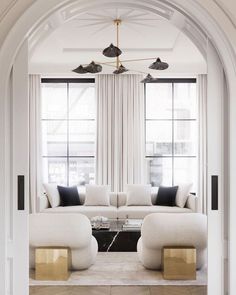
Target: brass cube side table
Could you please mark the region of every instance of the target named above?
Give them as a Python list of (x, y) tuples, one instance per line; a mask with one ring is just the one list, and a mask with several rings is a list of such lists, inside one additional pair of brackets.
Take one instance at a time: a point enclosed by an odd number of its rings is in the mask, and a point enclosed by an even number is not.
[(56, 281), (58, 280), (63, 281), (68, 279), (70, 275), (71, 259), (71, 252), (69, 248), (61, 247), (39, 247), (35, 249), (35, 280), (52, 280)]
[(193, 247), (173, 247), (169, 246), (163, 248), (162, 258), (163, 270), (163, 275), (164, 279), (169, 280), (196, 280), (196, 249)]

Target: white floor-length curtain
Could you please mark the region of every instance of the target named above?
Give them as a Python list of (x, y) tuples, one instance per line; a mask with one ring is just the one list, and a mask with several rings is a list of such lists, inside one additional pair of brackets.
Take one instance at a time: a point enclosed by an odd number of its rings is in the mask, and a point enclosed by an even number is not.
[(32, 213), (37, 212), (37, 198), (41, 193), (41, 133), (41, 123), (40, 117), (41, 109), (40, 104), (41, 106), (41, 79), (40, 75), (29, 75), (29, 106), (30, 124), (29, 128), (30, 136), (30, 178), (29, 176), (30, 182), (30, 209)]
[(198, 211), (203, 213), (207, 213), (207, 75), (203, 74), (202, 75), (198, 75), (197, 80), (197, 93), (198, 97), (199, 115), (199, 178), (198, 176), (199, 182), (199, 190), (198, 195), (199, 193)]
[(97, 136), (96, 159), (96, 182), (99, 184), (110, 184), (113, 191), (120, 191), (124, 190), (126, 184), (143, 183), (144, 179), (144, 114), (144, 97), (143, 84), (139, 82), (144, 78), (140, 75), (97, 75), (96, 80), (97, 106)]

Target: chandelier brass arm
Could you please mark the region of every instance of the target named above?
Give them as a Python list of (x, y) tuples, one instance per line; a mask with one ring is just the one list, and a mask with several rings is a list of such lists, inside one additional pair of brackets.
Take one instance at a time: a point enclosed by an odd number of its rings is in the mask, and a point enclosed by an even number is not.
[[(75, 69), (73, 71), (79, 74), (92, 73), (98, 73), (102, 71), (102, 65), (110, 66), (111, 67), (115, 68), (115, 71), (113, 71), (113, 74), (121, 74), (125, 72), (129, 71), (126, 67), (121, 64), (123, 63), (134, 62), (151, 60), (155, 60), (149, 67), (150, 69), (157, 70), (164, 70), (168, 68), (169, 66), (166, 62), (162, 62), (160, 58), (153, 57), (141, 58), (131, 59), (127, 59), (121, 60), (119, 56), (123, 53), (119, 47), (120, 37), (119, 32), (119, 28), (122, 22), (122, 20), (120, 19), (116, 19), (113, 21), (116, 26), (116, 46), (115, 46), (111, 43), (109, 47), (105, 48), (103, 51), (103, 55), (110, 58), (115, 58), (115, 61), (107, 62), (96, 62), (92, 61), (89, 65), (81, 65)], [(134, 70), (132, 71), (144, 74), (147, 74), (146, 78), (140, 82), (146, 83), (151, 82), (155, 82), (156, 80), (151, 75), (141, 71)]]

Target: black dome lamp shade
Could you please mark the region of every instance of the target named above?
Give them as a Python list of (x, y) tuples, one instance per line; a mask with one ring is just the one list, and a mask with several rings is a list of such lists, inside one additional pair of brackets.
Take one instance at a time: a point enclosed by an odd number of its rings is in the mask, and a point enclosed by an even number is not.
[(126, 68), (121, 64), (120, 64), (119, 68), (114, 71), (113, 74), (121, 74), (125, 72), (130, 71)]
[(100, 64), (96, 64), (93, 60), (89, 65), (84, 68), (88, 73), (98, 73), (102, 71), (102, 66)]
[(168, 63), (162, 62), (160, 58), (156, 58), (158, 59), (148, 67), (151, 69), (158, 70), (164, 70), (168, 68), (169, 67)]
[(81, 65), (80, 66), (72, 70), (74, 72), (78, 74), (84, 74), (89, 72)]
[(151, 74), (148, 74), (144, 79), (139, 82), (144, 83), (153, 83), (157, 82), (158, 78), (153, 78)]
[(122, 52), (119, 48), (115, 46), (111, 43), (109, 47), (105, 48), (103, 51), (103, 55), (107, 57), (117, 57), (121, 55), (122, 53)]

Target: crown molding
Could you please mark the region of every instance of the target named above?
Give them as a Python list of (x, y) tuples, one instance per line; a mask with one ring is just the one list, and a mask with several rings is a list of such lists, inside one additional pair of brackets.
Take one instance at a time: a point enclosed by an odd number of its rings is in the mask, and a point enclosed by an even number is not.
[(17, 0), (13, 0), (7, 5), (6, 6), (3, 10), (2, 8), (2, 11), (0, 13), (0, 24), (4, 18), (15, 5), (17, 2)]

